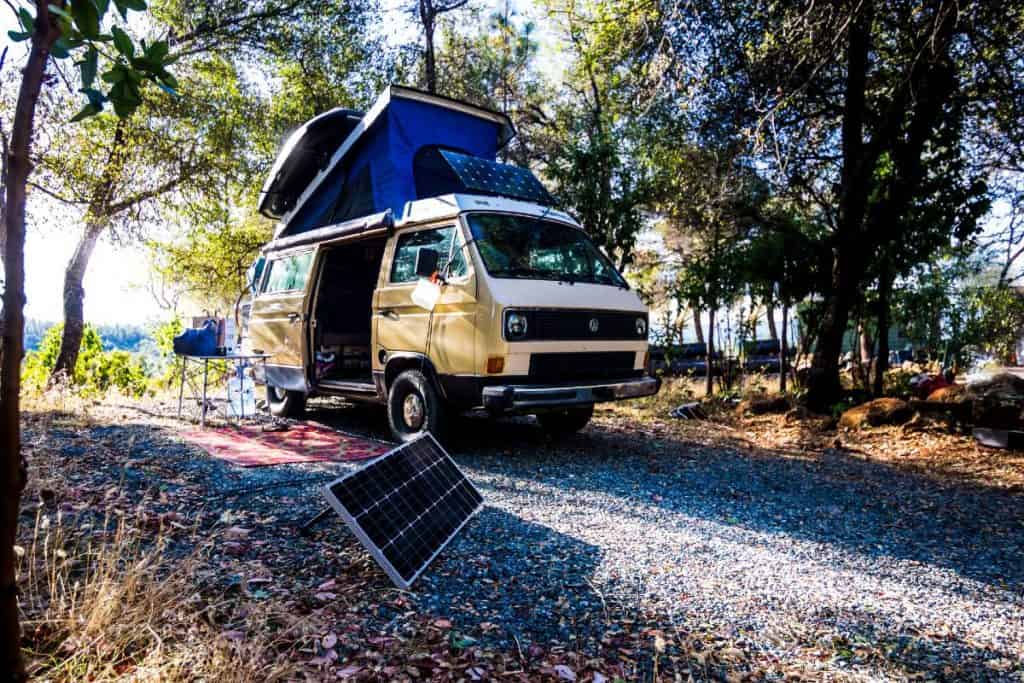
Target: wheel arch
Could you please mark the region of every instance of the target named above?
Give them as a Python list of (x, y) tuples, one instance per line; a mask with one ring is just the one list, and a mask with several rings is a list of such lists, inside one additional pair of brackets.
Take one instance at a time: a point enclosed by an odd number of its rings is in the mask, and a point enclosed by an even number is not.
[(420, 370), (443, 399), (447, 400), (442, 384), (439, 380), (436, 369), (431, 361), (425, 354), (413, 352), (397, 352), (389, 355), (385, 363), (383, 376), (385, 396), (390, 389), (392, 382), (401, 372), (411, 369)]

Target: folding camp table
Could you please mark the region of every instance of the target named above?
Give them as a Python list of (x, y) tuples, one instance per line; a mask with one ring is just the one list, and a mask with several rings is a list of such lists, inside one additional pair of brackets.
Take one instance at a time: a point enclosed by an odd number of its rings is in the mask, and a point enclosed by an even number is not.
[[(229, 364), (233, 372), (231, 374), (242, 377), (241, 369), (256, 363), (262, 363), (265, 369), (266, 360), (270, 354), (240, 353), (234, 354), (197, 356), (191, 355), (180, 355), (182, 362), (181, 381), (179, 389), (178, 418), (181, 418), (185, 396), (184, 391), (187, 383), (190, 389), (189, 399), (199, 402), (199, 421), (201, 429), (205, 429), (205, 420), (208, 409), (218, 400), (223, 400), (225, 404), (225, 415), (230, 420), (230, 390), (226, 387), (224, 399), (215, 399), (208, 397), (209, 381), (209, 366), (211, 362), (224, 362)], [(240, 396), (238, 422), (245, 418), (244, 396)], [(189, 368), (190, 362), (198, 365), (190, 375)], [(201, 390), (198, 383), (200, 372), (202, 377)]]

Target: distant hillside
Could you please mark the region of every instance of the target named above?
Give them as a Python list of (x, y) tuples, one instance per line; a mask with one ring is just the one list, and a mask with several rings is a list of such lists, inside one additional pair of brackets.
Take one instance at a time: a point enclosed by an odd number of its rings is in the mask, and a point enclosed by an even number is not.
[[(123, 350), (131, 352), (145, 351), (146, 342), (151, 341), (150, 333), (142, 326), (116, 324), (118, 325), (94, 325), (102, 338), (105, 350)], [(25, 325), (25, 345), (27, 350), (36, 350), (45, 334), (55, 323), (51, 321), (44, 321), (33, 319), (27, 319)]]

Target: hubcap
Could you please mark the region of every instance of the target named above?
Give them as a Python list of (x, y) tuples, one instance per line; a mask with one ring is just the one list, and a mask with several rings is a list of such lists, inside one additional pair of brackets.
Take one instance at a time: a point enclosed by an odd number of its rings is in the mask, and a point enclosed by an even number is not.
[(403, 404), (403, 417), (406, 424), (411, 430), (419, 430), (422, 426), (424, 421), (425, 411), (422, 398), (418, 394), (412, 393), (405, 397)]

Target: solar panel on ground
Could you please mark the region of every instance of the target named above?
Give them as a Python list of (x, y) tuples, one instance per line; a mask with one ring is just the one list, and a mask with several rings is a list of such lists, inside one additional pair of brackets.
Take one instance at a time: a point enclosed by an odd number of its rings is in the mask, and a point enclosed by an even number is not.
[(416, 440), (392, 450), (366, 466), (327, 485), (324, 492), (330, 504), (398, 586), (406, 589), (482, 505), (482, 497), (432, 435), (426, 434)]

